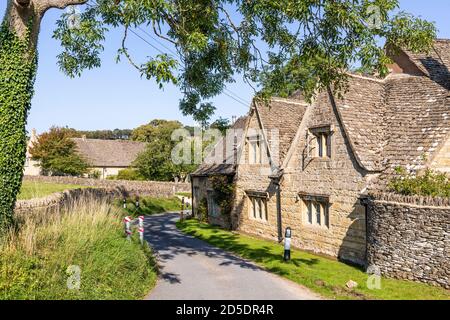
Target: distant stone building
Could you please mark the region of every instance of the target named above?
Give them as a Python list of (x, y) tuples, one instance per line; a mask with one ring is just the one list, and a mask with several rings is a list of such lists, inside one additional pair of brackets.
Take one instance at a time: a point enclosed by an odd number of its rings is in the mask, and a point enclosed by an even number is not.
[(139, 142), (119, 140), (110, 140), (88, 139), (84, 138), (74, 138), (73, 140), (76, 144), (79, 154), (88, 161), (91, 166), (91, 172), (97, 171), (100, 175), (100, 179), (105, 179), (110, 176), (114, 176), (118, 174), (120, 170), (126, 169), (131, 167), (133, 162), (142, 151), (144, 151), (146, 144)]
[[(412, 172), (418, 172), (428, 167), (450, 173), (450, 40), (437, 40), (429, 56), (413, 54), (405, 50), (391, 51), (393, 62), (390, 75), (383, 79), (350, 74), (348, 91), (340, 98), (329, 91), (320, 92), (310, 104), (299, 93), (287, 99), (273, 98), (269, 106), (254, 101), (247, 116), (236, 124), (234, 128), (243, 128), (242, 136), (235, 139), (235, 153), (230, 162), (230, 151), (219, 164), (204, 163), (192, 176), (194, 214), (198, 214), (199, 205), (206, 202), (210, 222), (220, 224), (231, 220), (232, 229), (274, 240), (282, 240), (285, 227), (292, 227), (293, 236), (292, 242), (297, 247), (361, 265), (366, 263), (367, 225), (367, 209), (365, 202), (369, 191), (383, 191), (395, 173), (395, 168), (401, 166)], [(235, 188), (231, 217), (223, 220), (209, 179), (216, 174), (232, 178)], [(221, 141), (214, 150), (215, 155), (224, 153), (223, 149), (231, 144)]]
[(38, 138), (36, 133), (36, 129), (32, 129), (31, 137), (30, 138), (27, 145), (26, 159), (24, 169), (24, 175), (31, 176), (37, 176), (41, 175), (41, 170), (39, 165), (39, 161), (37, 161), (33, 160), (30, 151), (34, 143), (36, 143)]
[[(120, 170), (130, 168), (140, 152), (144, 151), (146, 144), (139, 142), (119, 140), (110, 140), (91, 139), (81, 138), (75, 138), (71, 139), (76, 143), (77, 152), (91, 165), (90, 173), (98, 172), (101, 179), (105, 179), (108, 177), (117, 175)], [(33, 128), (30, 140), (28, 142), (24, 175), (29, 176), (37, 176), (41, 175), (41, 170), (39, 165), (39, 161), (32, 160), (32, 156), (30, 150), (33, 145), (37, 140), (36, 130)]]

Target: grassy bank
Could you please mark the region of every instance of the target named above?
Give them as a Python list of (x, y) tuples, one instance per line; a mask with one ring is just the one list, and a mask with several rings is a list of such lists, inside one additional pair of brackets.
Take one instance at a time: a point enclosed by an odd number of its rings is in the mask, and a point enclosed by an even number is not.
[(22, 187), (20, 192), (18, 196), (18, 200), (27, 200), (35, 198), (40, 198), (45, 197), (54, 193), (61, 192), (72, 189), (85, 188), (85, 187), (77, 185), (73, 185), (50, 183), (26, 181), (23, 181)]
[[(139, 197), (139, 208), (136, 207), (136, 198), (127, 199), (127, 207), (124, 211), (129, 215), (135, 217), (139, 215), (149, 215), (168, 212), (177, 212), (181, 210), (181, 200), (175, 197), (171, 198), (161, 198), (143, 197)], [(120, 207), (123, 208), (123, 200), (118, 199), (115, 202), (116, 207)]]
[[(369, 290), (366, 285), (369, 276), (361, 269), (344, 264), (334, 260), (295, 250), (292, 253), (292, 260), (287, 264), (282, 259), (283, 247), (279, 244), (229, 232), (206, 224), (202, 224), (195, 220), (191, 220), (176, 224), (181, 230), (215, 246), (234, 253), (242, 257), (253, 261), (270, 271), (307, 287), (327, 298), (342, 299), (450, 299), (449, 292), (441, 288), (429, 286), (425, 284), (382, 278), (380, 290)], [(359, 285), (355, 290), (346, 289), (346, 283), (350, 280), (356, 281)]]
[[(18, 233), (12, 231), (0, 243), (0, 299), (141, 299), (149, 292), (156, 280), (155, 264), (148, 247), (141, 247), (137, 239), (128, 242), (123, 236), (122, 211), (105, 203), (79, 203), (74, 209), (59, 216), (40, 216), (38, 220), (30, 216), (21, 222)], [(80, 289), (69, 289), (67, 283), (75, 284), (77, 267), (80, 271)]]

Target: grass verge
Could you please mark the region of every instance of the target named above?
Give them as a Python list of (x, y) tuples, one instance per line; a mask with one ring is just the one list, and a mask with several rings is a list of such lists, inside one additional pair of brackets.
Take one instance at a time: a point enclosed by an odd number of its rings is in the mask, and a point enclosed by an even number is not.
[[(73, 299), (141, 299), (148, 293), (156, 281), (156, 266), (148, 246), (142, 247), (137, 239), (128, 242), (123, 236), (122, 215), (121, 211), (105, 202), (77, 203), (73, 209), (60, 215), (36, 216), (27, 216), (20, 223), (18, 231), (11, 230), (0, 242), (0, 299), (54, 299), (58, 300)], [(68, 283), (76, 284), (77, 275), (73, 271), (80, 270), (80, 289), (69, 289)]]
[(18, 196), (18, 200), (27, 200), (37, 198), (41, 198), (50, 195), (54, 193), (61, 192), (72, 189), (86, 188), (87, 187), (76, 185), (72, 185), (51, 183), (47, 183), (39, 182), (40, 183), (29, 181), (23, 181), (22, 187), (20, 192)]
[[(175, 197), (171, 198), (163, 198), (143, 197), (139, 197), (139, 209), (136, 205), (136, 198), (127, 199), (127, 206), (125, 210), (124, 210), (126, 214), (135, 217), (139, 215), (149, 215), (168, 212), (175, 212), (181, 210), (181, 200)], [(123, 208), (123, 200), (118, 199), (114, 202), (117, 207)]]
[[(382, 278), (380, 290), (368, 290), (367, 285), (368, 275), (361, 269), (327, 258), (296, 250), (292, 252), (292, 260), (286, 264), (282, 259), (283, 247), (273, 242), (262, 240), (247, 236), (235, 234), (194, 220), (189, 220), (184, 222), (178, 222), (177, 227), (184, 232), (203, 240), (215, 246), (255, 262), (269, 271), (284, 277), (309, 288), (325, 297), (335, 299), (379, 299), (402, 300), (433, 300), (438, 299), (449, 300), (449, 292), (444, 289), (413, 282)], [(350, 290), (346, 288), (346, 283), (350, 280), (356, 281), (358, 285), (357, 289)]]

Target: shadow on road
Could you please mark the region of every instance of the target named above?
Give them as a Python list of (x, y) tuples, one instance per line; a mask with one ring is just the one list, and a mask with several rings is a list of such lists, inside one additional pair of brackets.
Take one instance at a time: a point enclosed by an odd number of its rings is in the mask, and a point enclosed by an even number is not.
[(173, 259), (179, 255), (186, 255), (190, 256), (201, 255), (212, 258), (220, 258), (222, 261), (220, 265), (223, 266), (236, 265), (242, 268), (254, 270), (261, 270), (263, 269), (234, 256), (220, 249), (214, 247), (202, 241), (185, 234), (178, 230), (175, 224), (178, 218), (178, 214), (166, 214), (153, 216), (145, 221), (145, 237), (154, 251), (160, 265), (160, 274), (161, 278), (170, 283), (181, 283), (180, 277), (176, 274), (164, 271), (164, 263)]

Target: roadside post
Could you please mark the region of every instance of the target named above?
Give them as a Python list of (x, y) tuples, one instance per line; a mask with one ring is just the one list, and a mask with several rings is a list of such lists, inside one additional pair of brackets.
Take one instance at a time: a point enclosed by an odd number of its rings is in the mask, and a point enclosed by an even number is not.
[(141, 245), (145, 244), (144, 243), (144, 216), (139, 216), (139, 225), (138, 229), (140, 240)]
[(139, 197), (136, 198), (135, 207), (138, 209), (140, 206)]
[(130, 216), (128, 216), (124, 218), (125, 228), (125, 233), (127, 237), (127, 240), (131, 240), (131, 236), (132, 232), (131, 227), (131, 222), (132, 220)]
[(288, 262), (291, 258), (291, 242), (292, 232), (290, 227), (287, 227), (285, 232), (284, 247), (284, 261)]
[(185, 199), (186, 198), (182, 197), (181, 206), (180, 219), (181, 223), (184, 219), (184, 207)]

